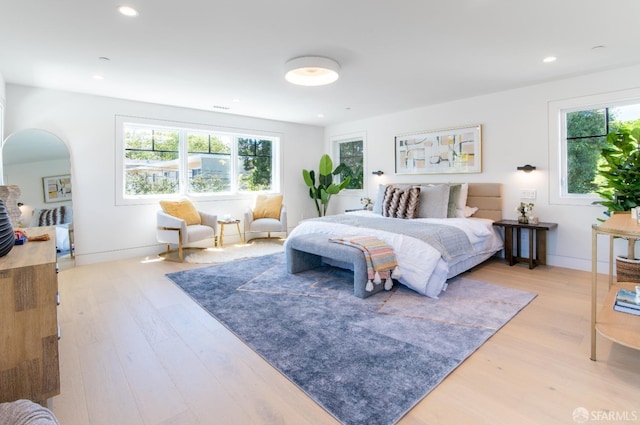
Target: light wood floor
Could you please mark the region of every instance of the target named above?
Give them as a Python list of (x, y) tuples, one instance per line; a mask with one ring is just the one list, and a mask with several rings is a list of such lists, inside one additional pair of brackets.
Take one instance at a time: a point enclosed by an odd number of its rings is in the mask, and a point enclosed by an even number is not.
[[(50, 399), (49, 404), (62, 425), (93, 425), (296, 424), (337, 424), (336, 420), (248, 348), (185, 295), (165, 277), (164, 273), (202, 266), (139, 259), (77, 267), (61, 271), (59, 278), (62, 303), (59, 308), (59, 320), (62, 332), (60, 343), (61, 395)], [(538, 297), (469, 358), (401, 420), (399, 424), (573, 424), (573, 411), (580, 407), (587, 409), (592, 418), (608, 415), (606, 423), (630, 423), (640, 421), (640, 352), (598, 338), (598, 362), (590, 361), (590, 273), (546, 266), (530, 270), (523, 263), (511, 267), (494, 259), (468, 273), (469, 278), (536, 292)]]

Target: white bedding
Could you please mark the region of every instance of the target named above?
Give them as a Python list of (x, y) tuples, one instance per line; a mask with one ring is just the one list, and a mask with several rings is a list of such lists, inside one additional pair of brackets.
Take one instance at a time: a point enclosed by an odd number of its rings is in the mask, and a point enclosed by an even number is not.
[[(421, 218), (412, 220), (417, 222), (438, 223), (454, 226), (462, 230), (467, 236), (472, 246), (472, 252), (453, 258), (450, 262), (446, 262), (438, 251), (422, 240), (405, 235), (376, 230), (360, 228), (338, 223), (323, 222), (311, 220), (302, 222), (290, 232), (288, 239), (300, 235), (317, 233), (337, 236), (342, 235), (366, 235), (371, 233), (391, 246), (395, 253), (402, 275), (399, 281), (403, 284), (419, 293), (436, 299), (441, 291), (446, 288), (446, 280), (451, 277), (449, 273), (450, 269), (467, 261), (470, 257), (485, 258), (502, 249), (503, 245), (502, 237), (494, 228), (492, 220), (477, 218), (458, 218), (436, 219)], [(368, 215), (380, 217), (380, 215), (364, 210), (348, 213), (358, 215)], [(385, 218), (389, 220), (399, 220), (392, 218)]]
[(70, 250), (69, 229), (69, 223), (61, 225), (55, 225), (56, 237), (56, 249), (59, 251), (66, 251)]

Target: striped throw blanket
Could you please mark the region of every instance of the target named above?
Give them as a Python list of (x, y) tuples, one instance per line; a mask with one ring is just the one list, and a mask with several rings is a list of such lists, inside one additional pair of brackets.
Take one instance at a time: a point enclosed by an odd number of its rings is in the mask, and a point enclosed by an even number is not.
[(400, 273), (394, 252), (388, 244), (378, 238), (371, 236), (343, 236), (329, 238), (330, 242), (339, 243), (357, 248), (363, 252), (367, 266), (368, 281), (365, 287), (366, 291), (371, 292), (374, 288), (374, 284), (380, 284), (384, 280), (386, 290), (390, 290), (393, 285), (392, 278), (400, 278)]

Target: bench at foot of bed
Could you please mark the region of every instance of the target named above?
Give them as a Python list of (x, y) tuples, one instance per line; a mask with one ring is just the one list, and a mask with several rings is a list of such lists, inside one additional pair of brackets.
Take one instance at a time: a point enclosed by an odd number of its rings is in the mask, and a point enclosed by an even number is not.
[(363, 252), (357, 248), (329, 241), (329, 236), (321, 234), (308, 234), (288, 238), (285, 244), (287, 271), (293, 274), (319, 267), (326, 264), (354, 271), (354, 296), (361, 298), (366, 298), (384, 289), (384, 282), (374, 285), (374, 289), (370, 292), (365, 289), (368, 279), (366, 262)]

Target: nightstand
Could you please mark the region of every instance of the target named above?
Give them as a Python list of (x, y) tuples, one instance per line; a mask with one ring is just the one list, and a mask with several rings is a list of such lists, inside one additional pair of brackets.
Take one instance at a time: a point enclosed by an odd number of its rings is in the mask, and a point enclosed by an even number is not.
[[(528, 262), (530, 270), (539, 265), (546, 265), (546, 232), (557, 227), (557, 223), (547, 223), (529, 224), (521, 223), (516, 220), (503, 220), (492, 223), (495, 226), (504, 228), (504, 244), (505, 258), (511, 267), (518, 262)], [(521, 257), (521, 233), (522, 229), (527, 229), (529, 233), (528, 237), (529, 247), (528, 246), (529, 257), (525, 258)], [(514, 256), (514, 250), (513, 241), (515, 235), (516, 239), (516, 251)], [(534, 239), (535, 241), (535, 251), (534, 248)], [(514, 235), (514, 228), (516, 231)]]

